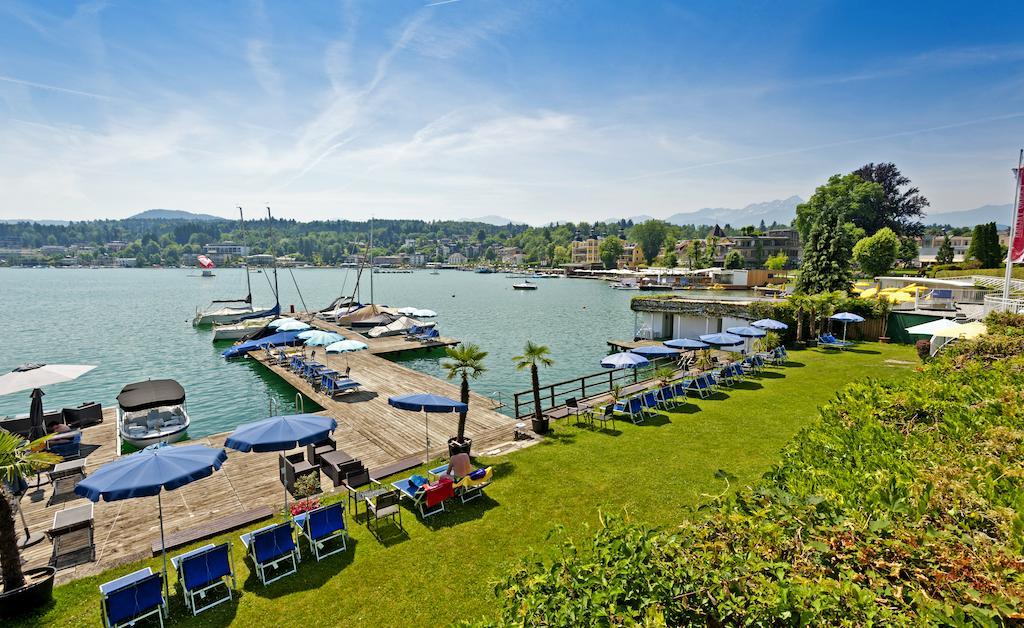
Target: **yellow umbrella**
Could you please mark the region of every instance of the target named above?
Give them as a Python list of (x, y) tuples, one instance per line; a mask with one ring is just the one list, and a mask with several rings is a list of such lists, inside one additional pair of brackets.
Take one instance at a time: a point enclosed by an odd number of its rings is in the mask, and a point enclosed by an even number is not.
[(914, 296), (905, 292), (895, 292), (887, 293), (883, 292), (879, 293), (879, 297), (887, 299), (894, 303), (905, 303), (915, 301)]
[(862, 298), (870, 298), (875, 296), (878, 292), (877, 287), (871, 287), (862, 291), (859, 296)]
[(988, 332), (985, 324), (978, 321), (974, 321), (960, 326), (957, 337), (967, 339), (973, 339)]

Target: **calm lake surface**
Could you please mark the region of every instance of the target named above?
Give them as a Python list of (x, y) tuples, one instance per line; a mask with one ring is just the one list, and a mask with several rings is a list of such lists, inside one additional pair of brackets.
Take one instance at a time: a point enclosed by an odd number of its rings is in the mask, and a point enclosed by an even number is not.
[[(213, 345), (211, 330), (196, 330), (189, 324), (197, 306), (204, 309), (212, 299), (245, 297), (245, 281), (242, 269), (217, 269), (215, 278), (199, 278), (192, 269), (0, 269), (0, 292), (5, 306), (7, 335), (0, 357), (2, 373), (25, 362), (95, 364), (99, 367), (78, 380), (44, 389), (46, 409), (92, 400), (111, 406), (123, 385), (149, 378), (174, 378), (185, 387), (193, 437), (231, 430), (241, 422), (267, 417), (271, 399), (289, 413), (295, 402), (295, 391), (265, 369), (246, 360), (224, 361), (219, 352), (231, 343)], [(608, 353), (607, 340), (632, 338), (635, 319), (628, 302), (637, 292), (611, 290), (604, 282), (578, 279), (536, 279), (538, 291), (515, 291), (505, 275), (443, 270), (438, 276), (421, 269), (412, 274), (374, 274), (374, 301), (381, 304), (427, 308), (438, 312), (437, 325), (442, 334), (478, 344), (489, 353), (485, 361), (488, 371), (470, 385), (478, 392), (510, 402), (513, 393), (529, 388), (529, 374), (515, 370), (511, 358), (519, 354), (527, 339), (550, 346), (555, 365), (541, 372), (542, 384), (600, 371), (599, 360)], [(337, 296), (351, 293), (356, 271), (343, 269), (284, 269), (279, 276), (283, 307), (321, 309)], [(400, 360), (404, 365), (443, 377), (439, 363), (444, 354), (436, 351)], [(0, 397), (0, 415), (28, 412), (29, 398), (28, 392)], [(268, 273), (251, 275), (256, 304), (272, 304)], [(362, 301), (369, 302), (368, 273), (363, 273)]]

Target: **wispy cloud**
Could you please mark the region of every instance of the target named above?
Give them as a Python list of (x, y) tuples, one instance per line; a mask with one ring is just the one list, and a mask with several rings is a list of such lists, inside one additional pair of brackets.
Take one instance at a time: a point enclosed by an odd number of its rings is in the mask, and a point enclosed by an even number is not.
[(18, 85), (35, 89), (101, 100), (116, 100), (114, 97), (89, 91), (75, 89), (42, 83), (20, 79), (12, 77), (0, 75), (0, 81)]

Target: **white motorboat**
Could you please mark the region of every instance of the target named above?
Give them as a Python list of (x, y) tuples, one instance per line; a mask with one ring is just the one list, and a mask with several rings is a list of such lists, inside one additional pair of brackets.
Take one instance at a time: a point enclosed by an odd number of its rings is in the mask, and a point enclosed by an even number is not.
[(536, 290), (538, 286), (528, 280), (520, 283), (513, 284), (513, 290)]
[(259, 317), (261, 318), (247, 319), (237, 323), (229, 324), (214, 324), (213, 331), (213, 341), (230, 340), (236, 340), (244, 337), (264, 327), (273, 320), (273, 317)]
[(144, 381), (126, 385), (118, 395), (117, 426), (120, 440), (140, 449), (158, 443), (172, 443), (182, 439), (185, 435), (190, 423), (185, 404), (185, 391), (179, 383), (171, 379), (145, 380)]
[(619, 290), (640, 290), (640, 286), (638, 282), (634, 280), (630, 279), (626, 279), (621, 281), (610, 284), (611, 288)]

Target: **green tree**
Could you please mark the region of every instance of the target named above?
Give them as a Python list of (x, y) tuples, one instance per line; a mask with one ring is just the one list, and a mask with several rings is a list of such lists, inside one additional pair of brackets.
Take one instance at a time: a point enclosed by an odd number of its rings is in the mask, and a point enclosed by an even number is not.
[(675, 251), (670, 251), (664, 255), (662, 259), (662, 266), (669, 268), (674, 268), (678, 266), (678, 260)]
[(830, 215), (829, 221), (835, 223), (835, 215), (841, 215), (843, 222), (852, 221), (853, 217), (868, 215), (883, 202), (884, 192), (880, 184), (867, 181), (855, 174), (843, 175), (833, 175), (826, 184), (818, 187), (808, 201), (797, 206), (795, 224), (802, 242), (807, 242), (812, 228), (819, 216)]
[[(457, 376), (461, 376), (460, 399), (462, 403), (469, 404), (469, 379), (478, 377), (487, 370), (483, 365), (483, 360), (488, 354), (477, 345), (472, 343), (462, 343), (454, 347), (446, 347), (447, 360), (442, 361), (441, 365), (447, 372), (448, 379), (453, 379)], [(459, 416), (457, 439), (461, 444), (465, 439), (466, 412), (462, 412)]]
[(954, 253), (949, 236), (945, 235), (936, 255), (936, 264), (951, 264), (953, 261)]
[(872, 277), (882, 275), (892, 268), (896, 260), (901, 244), (899, 239), (891, 229), (884, 227), (871, 236), (863, 238), (857, 242), (853, 248), (853, 255), (862, 272)]
[(908, 237), (906, 237), (901, 239), (899, 248), (896, 257), (904, 266), (908, 266), (918, 257), (919, 251), (915, 240)]
[(665, 241), (668, 229), (668, 225), (664, 221), (656, 220), (649, 220), (641, 224), (634, 226), (631, 232), (631, 238), (639, 244), (647, 264), (650, 266), (660, 253), (661, 248)]
[(14, 517), (17, 509), (16, 500), (9, 487), (17, 484), (32, 473), (36, 473), (61, 461), (61, 457), (45, 451), (43, 445), (45, 438), (29, 443), (20, 437), (0, 428), (0, 572), (3, 578), (4, 591), (12, 591), (25, 585), (21, 562)]
[(551, 351), (547, 346), (537, 344), (531, 341), (527, 341), (522, 355), (512, 357), (517, 370), (530, 369), (534, 411), (534, 420), (541, 424), (546, 426), (541, 406), (538, 365), (549, 367), (555, 363), (549, 356)]
[(616, 268), (618, 258), (624, 253), (624, 246), (622, 240), (617, 237), (606, 237), (600, 243), (598, 249), (600, 258), (606, 270)]
[(754, 241), (753, 260), (754, 265), (758, 267), (762, 266), (765, 263), (766, 255), (763, 243), (760, 238), (759, 238)]
[(966, 255), (966, 259), (974, 259), (980, 262), (983, 268), (995, 268), (1000, 266), (1003, 260), (1001, 247), (999, 243), (996, 222), (975, 225), (972, 235), (972, 239)]
[(846, 223), (844, 211), (836, 207), (826, 207), (825, 213), (818, 216), (810, 230), (805, 244), (800, 276), (797, 283), (797, 290), (807, 294), (812, 294), (837, 290), (848, 290), (851, 284), (851, 276), (850, 265), (853, 245), (856, 241), (856, 231), (852, 224)]
[(862, 207), (860, 211), (851, 217), (852, 221), (870, 235), (885, 227), (889, 228), (900, 237), (907, 237), (921, 235), (923, 228), (921, 221), (924, 215), (924, 209), (929, 206), (929, 200), (920, 194), (919, 188), (910, 186), (910, 179), (903, 175), (893, 163), (869, 163), (854, 171), (854, 174), (866, 181), (875, 183), (881, 186), (883, 195), (872, 204)]
[(724, 267), (727, 269), (740, 269), (744, 267), (744, 259), (741, 253), (736, 250), (731, 250), (726, 256), (724, 260)]
[(789, 259), (787, 255), (781, 252), (768, 258), (765, 264), (766, 268), (770, 270), (781, 270), (785, 268), (789, 261)]
[(569, 249), (565, 246), (559, 245), (555, 245), (552, 256), (553, 260), (553, 265), (557, 266), (563, 264), (567, 264), (571, 261)]

